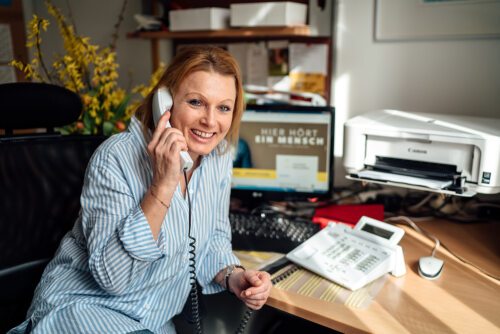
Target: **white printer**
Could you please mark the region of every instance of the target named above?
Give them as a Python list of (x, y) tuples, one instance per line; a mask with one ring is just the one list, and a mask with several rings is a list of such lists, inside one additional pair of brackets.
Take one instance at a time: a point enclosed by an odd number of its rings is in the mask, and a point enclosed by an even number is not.
[(344, 165), (349, 179), (373, 182), (463, 196), (472, 196), (478, 193), (489, 194), (500, 193), (500, 119), (406, 112), (395, 110), (378, 110), (352, 118), (345, 123), (344, 142)]

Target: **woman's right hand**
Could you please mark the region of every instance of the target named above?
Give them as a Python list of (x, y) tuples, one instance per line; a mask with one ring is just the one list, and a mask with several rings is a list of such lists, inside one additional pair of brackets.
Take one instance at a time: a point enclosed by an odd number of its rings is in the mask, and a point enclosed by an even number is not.
[(180, 180), (181, 176), (180, 154), (181, 150), (187, 150), (187, 144), (185, 138), (179, 130), (171, 127), (166, 127), (171, 115), (170, 111), (166, 111), (160, 118), (157, 126), (153, 133), (152, 138), (147, 147), (150, 156), (152, 161), (153, 169), (153, 180), (151, 186), (155, 188), (155, 194), (164, 198), (171, 197), (177, 186)]

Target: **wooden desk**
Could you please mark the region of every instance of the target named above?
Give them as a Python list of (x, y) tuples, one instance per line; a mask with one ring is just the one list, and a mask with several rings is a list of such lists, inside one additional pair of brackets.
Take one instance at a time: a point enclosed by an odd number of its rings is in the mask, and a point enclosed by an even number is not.
[[(406, 226), (402, 226), (407, 231), (401, 242), (404, 251), (407, 268), (407, 274), (400, 278), (390, 276), (380, 292), (368, 309), (353, 309), (341, 304), (331, 303), (274, 288), (268, 301), (268, 305), (345, 333), (479, 333), (500, 333), (500, 283), (458, 260), (443, 248), (436, 255), (445, 261), (443, 272), (440, 278), (433, 281), (425, 280), (418, 275), (417, 262), (420, 257), (430, 255), (433, 243)], [(486, 224), (461, 224), (440, 220), (418, 223), (420, 227), (436, 235), (453, 251), (497, 275), (500, 271), (500, 262), (499, 241), (500, 223)]]

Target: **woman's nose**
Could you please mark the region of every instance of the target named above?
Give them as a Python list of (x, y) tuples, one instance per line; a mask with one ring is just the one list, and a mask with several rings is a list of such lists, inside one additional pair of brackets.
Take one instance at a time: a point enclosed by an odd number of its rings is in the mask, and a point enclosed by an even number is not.
[(209, 107), (207, 107), (206, 110), (204, 117), (202, 119), (203, 123), (207, 126), (210, 127), (215, 125), (216, 123), (216, 113), (215, 108)]

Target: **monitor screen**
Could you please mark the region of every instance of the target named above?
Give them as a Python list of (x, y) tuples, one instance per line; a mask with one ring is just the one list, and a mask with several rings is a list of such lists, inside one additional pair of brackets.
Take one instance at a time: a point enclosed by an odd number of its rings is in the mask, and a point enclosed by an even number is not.
[(232, 188), (232, 197), (243, 197), (265, 200), (282, 200), (305, 199), (309, 197), (326, 197), (332, 193), (334, 108), (330, 107), (260, 105), (256, 106), (248, 105), (243, 115), (239, 135), (238, 145), (234, 149)]

